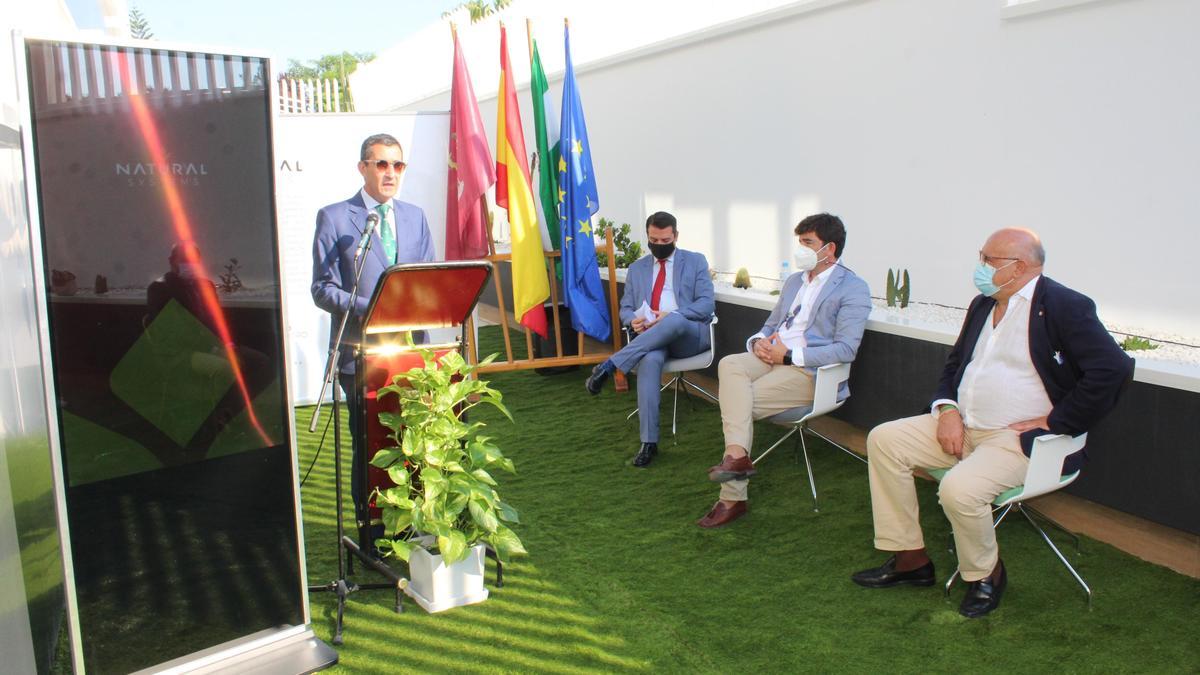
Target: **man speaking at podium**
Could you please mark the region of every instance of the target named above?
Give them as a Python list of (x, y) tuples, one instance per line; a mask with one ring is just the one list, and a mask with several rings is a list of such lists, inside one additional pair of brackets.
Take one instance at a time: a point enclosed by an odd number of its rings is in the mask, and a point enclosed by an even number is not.
[[(363, 188), (348, 199), (323, 207), (317, 214), (313, 252), (314, 264), (311, 291), (315, 304), (332, 315), (330, 341), (332, 346), (343, 311), (351, 311), (342, 344), (352, 345), (361, 339), (361, 322), (379, 279), (387, 268), (396, 263), (429, 262), (435, 260), (435, 250), (425, 215), (420, 207), (394, 198), (406, 165), (400, 143), (390, 134), (375, 134), (362, 141), (358, 170), (363, 179)], [(339, 380), (348, 405), (353, 450), (351, 475), (357, 477), (365, 457), (365, 439), (355, 400), (355, 365), (352, 347), (343, 347), (338, 354)], [(351, 479), (351, 491), (358, 521), (363, 524), (368, 518), (364, 486)], [(363, 268), (356, 297), (349, 297), (355, 281), (357, 257)], [(360, 247), (370, 239), (370, 251), (360, 254)]]

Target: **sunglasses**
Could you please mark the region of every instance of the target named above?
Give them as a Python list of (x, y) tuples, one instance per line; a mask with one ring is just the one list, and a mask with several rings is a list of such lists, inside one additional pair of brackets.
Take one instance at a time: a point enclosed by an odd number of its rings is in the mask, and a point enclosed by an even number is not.
[(380, 172), (386, 171), (390, 165), (397, 174), (406, 168), (406, 162), (398, 160), (393, 162), (381, 159), (372, 161), (366, 160), (362, 160), (369, 165), (373, 164)]

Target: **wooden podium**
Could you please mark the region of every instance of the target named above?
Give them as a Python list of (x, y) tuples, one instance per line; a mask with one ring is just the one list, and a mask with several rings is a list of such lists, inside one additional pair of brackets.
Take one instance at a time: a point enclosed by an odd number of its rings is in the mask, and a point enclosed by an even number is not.
[[(492, 273), (492, 264), (487, 261), (455, 261), (395, 265), (387, 269), (377, 284), (362, 324), (362, 338), (356, 351), (356, 395), (361, 418), (351, 427), (363, 430), (366, 458), (359, 463), (359, 474), (351, 478), (364, 488), (361, 494), (367, 495), (394, 485), (385, 471), (371, 465), (370, 461), (379, 450), (392, 445), (387, 436), (388, 430), (379, 421), (379, 412), (399, 412), (399, 400), (394, 396), (379, 402), (376, 394), (380, 388), (392, 383), (394, 377), (424, 363), (419, 349), (432, 349), (438, 358), (451, 351), (460, 351), (465, 340), (464, 332), (467, 321)], [(371, 525), (382, 523), (381, 511), (376, 507), (374, 498), (369, 498), (369, 522), (358, 522), (358, 544), (363, 551), (371, 550)], [(423, 331), (448, 328), (460, 331), (453, 339), (427, 342)], [(410, 345), (409, 334), (424, 344)]]

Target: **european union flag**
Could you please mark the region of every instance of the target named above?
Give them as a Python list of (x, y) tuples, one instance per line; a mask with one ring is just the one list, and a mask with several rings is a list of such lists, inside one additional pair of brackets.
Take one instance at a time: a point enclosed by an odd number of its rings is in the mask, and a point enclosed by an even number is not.
[(569, 29), (564, 26), (566, 64), (561, 111), (559, 175), (559, 219), (562, 247), (564, 302), (569, 307), (574, 328), (600, 341), (608, 341), (611, 329), (610, 317), (596, 261), (595, 247), (590, 218), (598, 211), (598, 197), (583, 111), (577, 89), (570, 52)]

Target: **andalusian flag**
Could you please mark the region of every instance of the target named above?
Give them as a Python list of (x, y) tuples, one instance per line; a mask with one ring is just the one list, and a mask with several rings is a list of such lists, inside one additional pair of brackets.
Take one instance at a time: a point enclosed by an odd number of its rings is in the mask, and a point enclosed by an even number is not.
[(521, 324), (533, 330), (543, 337), (548, 337), (547, 324), (543, 303), (549, 299), (549, 285), (530, 177), (519, 109), (508, 56), (505, 27), (501, 26), (500, 56), (502, 69), (497, 100), (497, 142), (496, 157), (497, 165), (496, 202), (498, 206), (507, 210), (512, 242), (512, 264), (514, 311)]
[(558, 195), (557, 167), (560, 156), (559, 131), (560, 123), (550, 99), (549, 86), (544, 72), (536, 42), (532, 40), (531, 71), (531, 92), (535, 125), (535, 133), (538, 158), (539, 190), (542, 228), (547, 234), (551, 250), (560, 250), (561, 238), (557, 224), (559, 216), (557, 211)]
[(598, 210), (598, 195), (585, 121), (570, 54), (569, 32), (564, 29), (566, 68), (564, 77), (560, 136), (563, 155), (558, 162), (560, 191), (559, 196), (560, 227), (563, 235), (563, 284), (565, 304), (570, 308), (573, 328), (601, 341), (607, 341), (611, 333), (610, 316), (598, 269), (591, 218)]

